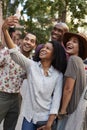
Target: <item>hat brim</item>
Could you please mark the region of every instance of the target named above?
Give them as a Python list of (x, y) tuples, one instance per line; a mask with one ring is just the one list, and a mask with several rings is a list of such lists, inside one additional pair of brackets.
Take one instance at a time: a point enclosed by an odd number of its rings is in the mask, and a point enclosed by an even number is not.
[(74, 33), (72, 33), (68, 32), (64, 34), (63, 39), (63, 43), (66, 48), (66, 43), (68, 42), (71, 37), (76, 36), (80, 41), (83, 45), (84, 49), (83, 57), (81, 57), (83, 60), (87, 58), (87, 38), (83, 35), (79, 33), (78, 34)]

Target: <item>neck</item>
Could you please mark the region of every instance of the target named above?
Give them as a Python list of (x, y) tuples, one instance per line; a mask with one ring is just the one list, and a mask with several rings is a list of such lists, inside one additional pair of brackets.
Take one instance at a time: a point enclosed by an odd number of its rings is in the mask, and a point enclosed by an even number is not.
[(50, 62), (48, 61), (42, 60), (44, 61), (41, 61), (43, 69), (49, 69), (51, 65), (51, 60)]
[(26, 52), (21, 50), (22, 54), (27, 57), (31, 56), (30, 55), (30, 52)]

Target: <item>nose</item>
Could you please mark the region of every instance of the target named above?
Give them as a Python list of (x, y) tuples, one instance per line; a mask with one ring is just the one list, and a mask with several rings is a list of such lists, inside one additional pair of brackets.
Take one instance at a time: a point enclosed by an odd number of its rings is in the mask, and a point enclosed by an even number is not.
[(58, 30), (54, 30), (54, 34), (58, 34)]
[(31, 41), (29, 40), (26, 42), (29, 44), (31, 44)]
[(46, 47), (44, 47), (40, 50), (46, 50)]
[(69, 40), (66, 44), (66, 46), (71, 45), (73, 43), (70, 41)]
[(68, 44), (72, 44), (72, 40), (70, 40), (66, 43)]

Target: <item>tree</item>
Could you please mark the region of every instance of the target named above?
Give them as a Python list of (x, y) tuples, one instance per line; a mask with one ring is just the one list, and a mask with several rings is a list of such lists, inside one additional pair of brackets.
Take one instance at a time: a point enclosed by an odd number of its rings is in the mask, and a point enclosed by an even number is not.
[(2, 5), (3, 17), (4, 19), (9, 16), (14, 14), (18, 6), (19, 2), (19, 0), (2, 0)]
[[(23, 16), (20, 22), (23, 25), (25, 25), (25, 30), (28, 31), (35, 33), (39, 40), (38, 41), (39, 43), (43, 43), (47, 40), (49, 39), (50, 33), (51, 30), (54, 22), (61, 21), (66, 22), (68, 24), (71, 31), (77, 31), (78, 26), (83, 26), (83, 27), (87, 25), (87, 22), (84, 21), (84, 19), (87, 14), (87, 0), (54, 0), (26, 0), (24, 3), (24, 0), (20, 0), (20, 3), (18, 0), (15, 0), (14, 4), (12, 5), (10, 4), (10, 0), (4, 0), (4, 6), (3, 11), (5, 8), (6, 15), (4, 12), (4, 16), (11, 15), (9, 14), (14, 14), (17, 7), (18, 7), (19, 2), (23, 7), (23, 11), (21, 12), (22, 17), (24, 14), (27, 14), (27, 20), (26, 22), (23, 18)], [(68, 18), (69, 11), (71, 15), (70, 18), (71, 16), (70, 22)], [(9, 2), (7, 3), (11, 5), (7, 7), (5, 7), (6, 6), (5, 2)], [(10, 9), (10, 13), (9, 11)]]

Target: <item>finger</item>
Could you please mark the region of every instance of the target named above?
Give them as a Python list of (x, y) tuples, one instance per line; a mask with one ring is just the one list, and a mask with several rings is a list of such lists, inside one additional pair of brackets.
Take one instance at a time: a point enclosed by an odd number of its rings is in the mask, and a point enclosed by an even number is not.
[(14, 21), (12, 22), (18, 23), (18, 19), (14, 16), (13, 17), (9, 17), (4, 21), (8, 23)]
[(44, 126), (42, 126), (37, 129), (38, 130), (42, 130), (46, 127)]

